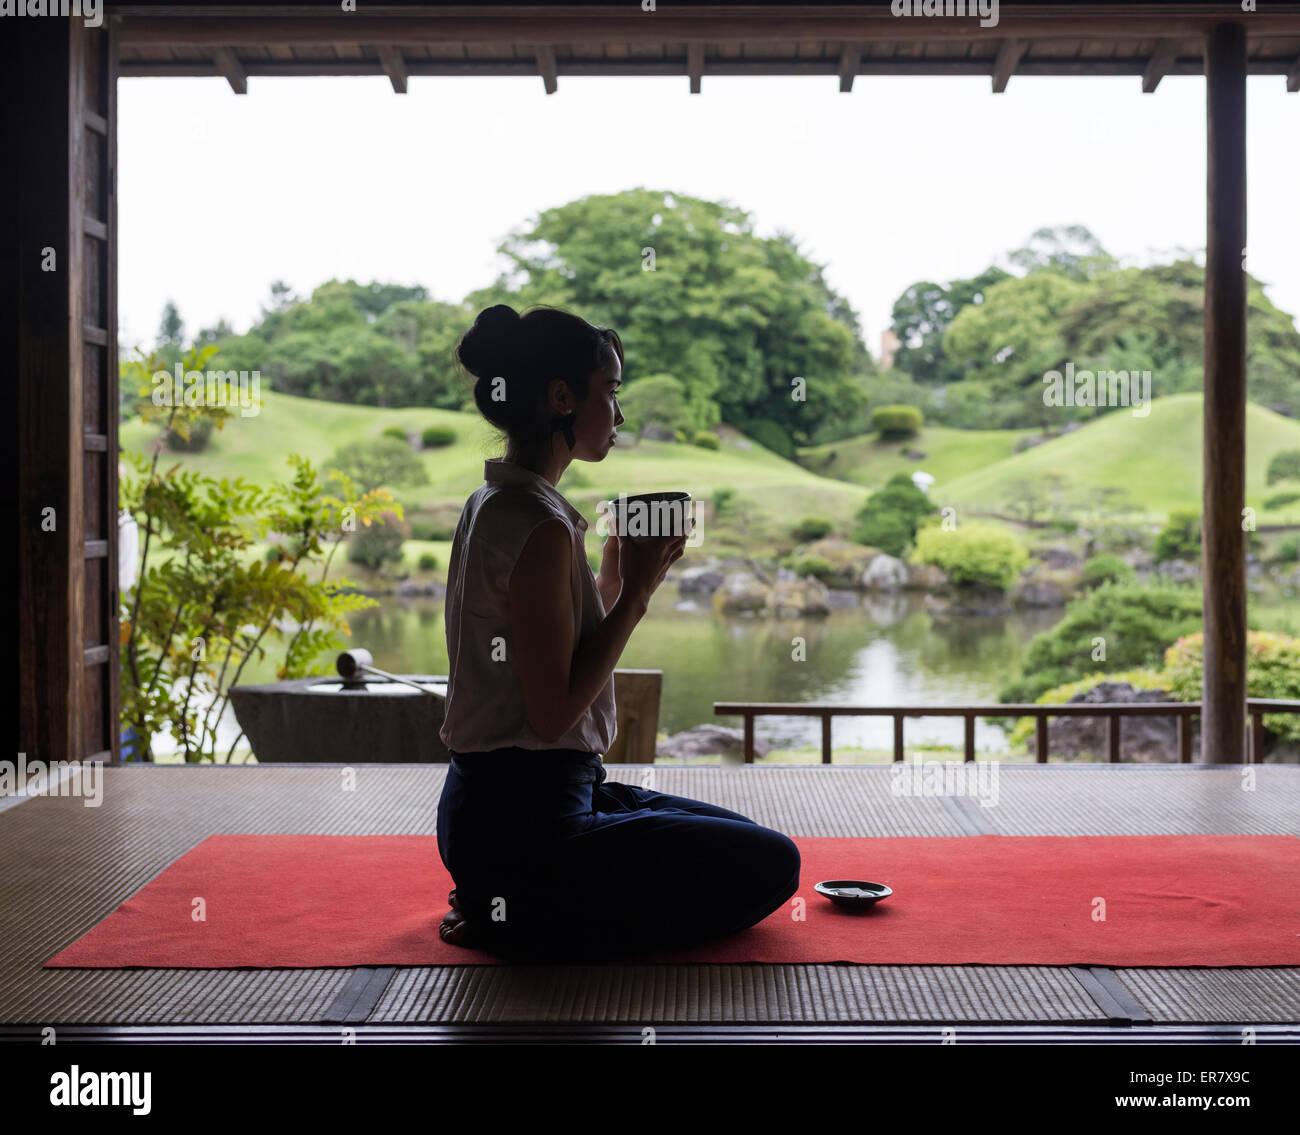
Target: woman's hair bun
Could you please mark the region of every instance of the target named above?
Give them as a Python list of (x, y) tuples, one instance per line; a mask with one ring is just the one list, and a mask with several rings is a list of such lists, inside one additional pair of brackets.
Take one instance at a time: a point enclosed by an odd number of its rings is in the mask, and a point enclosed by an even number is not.
[(470, 329), (461, 340), (457, 352), (461, 364), (478, 378), (492, 378), (506, 373), (514, 356), (522, 320), (518, 312), (508, 305), (498, 304), (481, 311)]

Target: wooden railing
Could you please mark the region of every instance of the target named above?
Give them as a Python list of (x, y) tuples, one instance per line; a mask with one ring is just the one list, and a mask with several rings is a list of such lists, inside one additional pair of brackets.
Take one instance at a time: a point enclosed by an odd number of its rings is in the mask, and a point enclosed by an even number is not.
[[(1120, 763), (1121, 719), (1126, 716), (1176, 717), (1179, 762), (1191, 763), (1192, 741), (1191, 718), (1201, 715), (1201, 702), (1020, 704), (1001, 704), (950, 706), (859, 706), (818, 703), (772, 703), (714, 702), (716, 715), (738, 715), (744, 718), (744, 763), (754, 762), (754, 719), (759, 716), (812, 716), (821, 717), (822, 764), (832, 764), (831, 723), (835, 716), (872, 716), (893, 718), (893, 761), (904, 761), (904, 720), (910, 717), (956, 716), (964, 719), (964, 760), (975, 761), (975, 718), (980, 717), (1035, 717), (1036, 763), (1048, 763), (1048, 718), (1065, 716), (1106, 717), (1108, 762)], [(1249, 762), (1255, 764), (1262, 751), (1265, 732), (1261, 719), (1265, 713), (1300, 713), (1300, 700), (1248, 699), (1247, 708), (1251, 720)]]

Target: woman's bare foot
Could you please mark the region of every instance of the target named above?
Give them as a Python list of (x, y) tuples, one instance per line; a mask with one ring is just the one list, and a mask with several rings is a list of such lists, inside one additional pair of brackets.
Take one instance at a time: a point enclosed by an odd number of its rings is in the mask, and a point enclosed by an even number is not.
[(460, 910), (452, 909), (447, 912), (442, 921), (439, 928), (440, 937), (450, 944), (472, 948), (477, 944), (470, 922)]

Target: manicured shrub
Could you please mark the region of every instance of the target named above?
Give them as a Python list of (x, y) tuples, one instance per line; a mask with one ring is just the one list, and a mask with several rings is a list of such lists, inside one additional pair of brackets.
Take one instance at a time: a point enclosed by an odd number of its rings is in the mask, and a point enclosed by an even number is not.
[(796, 574), (801, 577), (812, 576), (820, 578), (831, 574), (833, 570), (832, 565), (824, 557), (808, 556), (796, 560), (793, 567)]
[(1113, 554), (1099, 554), (1088, 559), (1083, 566), (1082, 572), (1084, 584), (1089, 587), (1095, 587), (1107, 582), (1128, 582), (1133, 580), (1135, 576), (1133, 568), (1118, 556)]
[(1293, 563), (1300, 560), (1300, 538), (1295, 535), (1288, 535), (1279, 541), (1275, 551), (1274, 558), (1278, 563)]
[(419, 555), (417, 563), (419, 570), (426, 572), (434, 571), (438, 566), (438, 559), (436, 555), (427, 552)]
[(999, 693), (1002, 701), (1029, 702), (1056, 686), (1078, 680), (1104, 667), (1108, 671), (1161, 667), (1166, 649), (1182, 636), (1199, 631), (1203, 620), (1200, 588), (1164, 583), (1143, 584), (1110, 582), (1101, 585), (1071, 602), (1059, 624), (1032, 639), (1025, 653), (1020, 677), (1006, 684)]
[(938, 512), (937, 507), (924, 492), (915, 485), (907, 474), (901, 472), (896, 474), (879, 490), (869, 498), (857, 515), (857, 526), (852, 536), (856, 542), (878, 548), (890, 555), (897, 557), (902, 556), (915, 539), (922, 519)]
[(914, 562), (939, 566), (956, 586), (983, 586), (1005, 591), (1012, 585), (1027, 562), (1029, 554), (1023, 543), (1008, 530), (988, 524), (964, 524), (951, 529), (934, 526), (923, 529), (917, 534)]
[(1266, 509), (1281, 509), (1300, 501), (1300, 491), (1286, 491), (1269, 496), (1263, 503)]
[(406, 430), (399, 426), (394, 426), (385, 427), (381, 432), (381, 436), (395, 439), (403, 442), (409, 444), (409, 438)]
[(350, 562), (376, 570), (391, 562), (401, 563), (402, 557), (402, 546), (407, 534), (407, 526), (392, 512), (384, 514), (382, 519), (359, 529), (348, 538), (348, 558)]
[(1201, 521), (1199, 513), (1186, 510), (1177, 510), (1170, 513), (1165, 525), (1157, 535), (1154, 546), (1154, 557), (1157, 562), (1166, 562), (1174, 560), (1199, 561), (1201, 557)]
[(1267, 484), (1271, 485), (1281, 480), (1300, 480), (1300, 450), (1289, 450), (1276, 453), (1270, 460), (1266, 475)]
[(809, 516), (800, 521), (794, 531), (795, 537), (801, 541), (808, 542), (819, 540), (830, 533), (834, 526), (830, 519), (819, 516)]
[(457, 434), (453, 428), (446, 426), (433, 426), (422, 430), (421, 439), (423, 448), (438, 448), (452, 444), (456, 440)]
[[(1300, 640), (1279, 632), (1248, 631), (1246, 649), (1247, 673), (1247, 694), (1250, 698), (1295, 700), (1300, 697)], [(1200, 701), (1202, 694), (1204, 636), (1200, 631), (1182, 637), (1169, 647), (1164, 657), (1170, 692), (1183, 701)], [(1265, 714), (1262, 722), (1270, 732), (1290, 740), (1300, 740), (1300, 719), (1297, 715)]]
[(693, 440), (693, 444), (702, 448), (714, 450), (719, 449), (720, 443), (719, 439), (716, 433), (706, 430), (698, 430), (694, 435)]
[(915, 407), (906, 405), (890, 405), (878, 407), (871, 413), (871, 428), (883, 440), (897, 440), (913, 437), (920, 431), (924, 420), (922, 412)]

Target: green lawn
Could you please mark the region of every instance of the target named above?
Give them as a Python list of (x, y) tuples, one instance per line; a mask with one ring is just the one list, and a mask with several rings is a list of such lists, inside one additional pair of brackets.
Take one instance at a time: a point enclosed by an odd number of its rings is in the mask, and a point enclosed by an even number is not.
[[(286, 453), (300, 453), (321, 466), (342, 445), (379, 437), (385, 428), (395, 425), (416, 433), (431, 425), (449, 425), (458, 432), (455, 444), (419, 454), (431, 480), (427, 486), (393, 488), (408, 511), (434, 512), (453, 525), (465, 498), (483, 482), (483, 461), (502, 452), (493, 429), (475, 412), (407, 408), (390, 410), (332, 403), (264, 391), (259, 416), (229, 419), (202, 454), (164, 454), (164, 462), (180, 462), (209, 477), (242, 477), (261, 485), (289, 477)], [(634, 447), (614, 448), (602, 463), (574, 462), (559, 488), (589, 518), (588, 554), (598, 557), (601, 541), (595, 532), (596, 502), (619, 494), (679, 488), (707, 500), (722, 486), (735, 489), (736, 506), (710, 540), (714, 546), (761, 547), (789, 540), (789, 530), (807, 514), (825, 515), (846, 531), (867, 492), (860, 486), (817, 475), (754, 444), (747, 448), (726, 442), (716, 451), (689, 445), (643, 440)], [(122, 425), (119, 438), (125, 450), (147, 452), (160, 430), (135, 419)], [(445, 575), (448, 544), (427, 548), (439, 556), (438, 576)], [(412, 568), (424, 548), (411, 544), (405, 556)]]
[[(1173, 509), (1200, 510), (1201, 480), (1202, 396), (1190, 393), (1153, 400), (1149, 417), (1134, 417), (1127, 409), (1114, 412), (1071, 433), (936, 485), (932, 493), (941, 503), (1002, 509), (1015, 495), (1014, 483), (1027, 481), (1045, 483), (1059, 475), (1066, 495), (1080, 501), (1106, 485), (1123, 489), (1149, 520), (1161, 520)], [(1258, 523), (1285, 523), (1297, 520), (1295, 505), (1275, 514), (1263, 511), (1263, 500), (1281, 488), (1265, 485), (1268, 460), (1279, 450), (1300, 448), (1300, 423), (1253, 404), (1247, 404), (1247, 504), (1258, 510)]]
[[(916, 437), (906, 442), (882, 442), (873, 434), (799, 450), (801, 462), (821, 475), (845, 480), (876, 489), (897, 473), (927, 472), (940, 484), (946, 484), (974, 470), (993, 465), (1012, 455), (1016, 440), (1036, 432), (1032, 430), (969, 430), (933, 426), (923, 428)], [(904, 449), (925, 453), (925, 458), (916, 459), (903, 456)]]

